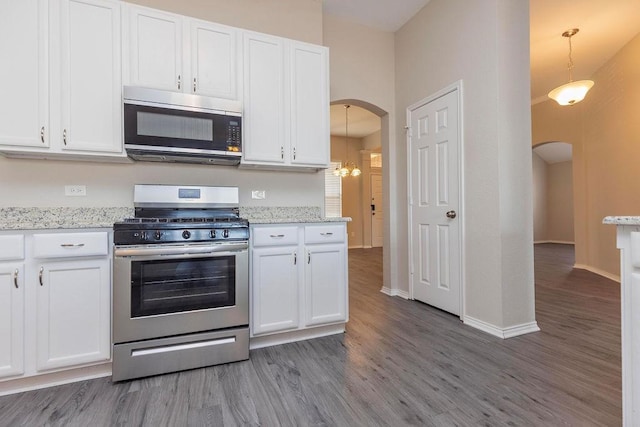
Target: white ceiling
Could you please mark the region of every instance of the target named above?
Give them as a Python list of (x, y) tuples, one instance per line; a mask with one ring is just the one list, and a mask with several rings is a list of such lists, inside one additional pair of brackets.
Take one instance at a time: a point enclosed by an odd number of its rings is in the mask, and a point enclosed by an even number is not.
[[(640, 31), (640, 0), (530, 0), (530, 29), (531, 95), (532, 103), (540, 102), (548, 99), (547, 94), (551, 89), (568, 82), (567, 64), (568, 60), (568, 40), (560, 35), (570, 28), (579, 28), (580, 32), (572, 38), (572, 55), (574, 64), (573, 77), (575, 81), (588, 78), (605, 63)], [(348, 20), (385, 31), (396, 31), (431, 0), (323, 0), (323, 9), (325, 13), (336, 15)], [(339, 134), (344, 135), (344, 111), (331, 109), (332, 135)], [(368, 134), (380, 129), (380, 119), (372, 114), (370, 124), (359, 123), (358, 133)], [(357, 135), (351, 131), (351, 117), (350, 120), (350, 135)]]

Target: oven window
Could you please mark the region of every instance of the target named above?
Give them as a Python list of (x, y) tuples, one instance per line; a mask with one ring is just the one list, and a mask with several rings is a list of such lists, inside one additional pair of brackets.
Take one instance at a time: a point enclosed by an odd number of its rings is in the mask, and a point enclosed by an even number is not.
[(131, 293), (131, 318), (196, 310), (231, 306), (235, 305), (235, 256), (230, 256), (220, 257), (174, 260), (161, 260), (133, 261), (131, 273), (132, 286)]

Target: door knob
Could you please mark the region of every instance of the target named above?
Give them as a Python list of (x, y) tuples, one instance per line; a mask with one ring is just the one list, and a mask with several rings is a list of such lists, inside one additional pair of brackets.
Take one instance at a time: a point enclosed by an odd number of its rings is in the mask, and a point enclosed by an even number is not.
[(446, 212), (447, 219), (448, 218), (452, 219), (456, 218), (457, 215), (455, 211), (453, 210)]

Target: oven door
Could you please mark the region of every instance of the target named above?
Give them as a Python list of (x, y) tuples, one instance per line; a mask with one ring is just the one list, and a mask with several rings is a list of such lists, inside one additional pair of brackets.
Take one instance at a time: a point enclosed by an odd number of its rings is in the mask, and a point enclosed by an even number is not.
[(246, 242), (226, 242), (224, 243), (177, 245), (122, 246), (114, 248), (113, 317), (113, 335), (115, 343), (119, 343), (248, 325), (248, 255)]

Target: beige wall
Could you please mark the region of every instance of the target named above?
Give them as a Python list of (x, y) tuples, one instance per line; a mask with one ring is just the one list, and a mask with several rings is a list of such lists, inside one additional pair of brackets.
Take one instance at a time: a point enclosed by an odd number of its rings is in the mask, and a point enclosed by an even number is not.
[(534, 242), (542, 242), (548, 240), (547, 225), (547, 163), (539, 156), (534, 151), (532, 156), (533, 196), (533, 213), (534, 235)]
[(617, 53), (591, 77), (596, 83), (583, 102), (570, 108), (557, 106), (551, 100), (532, 106), (532, 127), (533, 143), (555, 140), (570, 142), (573, 146), (573, 169), (576, 264), (614, 276), (619, 276), (619, 252), (616, 248), (615, 227), (602, 225), (602, 217), (610, 215), (640, 215), (640, 198), (636, 197), (640, 190), (640, 169), (637, 165), (637, 160), (640, 156), (640, 121), (637, 116), (640, 109), (640, 34)]
[[(139, 162), (128, 164), (109, 164), (80, 161), (53, 161), (10, 159), (0, 157), (0, 206), (132, 206), (133, 185), (139, 183), (191, 184), (214, 185), (236, 185), (240, 187), (240, 203), (246, 206), (296, 206), (303, 205), (324, 206), (324, 173), (261, 172), (227, 167), (178, 164), (159, 164)], [(322, 12), (320, 0), (183, 0), (179, 1), (159, 0), (138, 0), (139, 3), (187, 15), (310, 42), (322, 44)], [(87, 184), (87, 197), (64, 197), (64, 184)], [(250, 190), (266, 189), (267, 198), (263, 202), (250, 199)]]
[(571, 161), (548, 164), (547, 169), (547, 239), (553, 242), (566, 243), (574, 243), (573, 190), (572, 165)]
[[(470, 2), (463, 0), (432, 0), (396, 34), (396, 116), (403, 117), (408, 106), (459, 80), (463, 82), (462, 98), (464, 162), (464, 209), (460, 218), (464, 225), (465, 241), (465, 298), (464, 315), (501, 328), (534, 322), (532, 177), (529, 71), (529, 6), (527, 1), (493, 0)], [(398, 180), (391, 190), (392, 204), (400, 208), (394, 222), (394, 230), (403, 244), (398, 246), (399, 260), (407, 260), (407, 182), (403, 175), (407, 160), (404, 128), (396, 126), (396, 144), (392, 147), (389, 162)], [(404, 266), (399, 271), (397, 284), (408, 290), (409, 278)]]
[[(397, 185), (397, 180), (405, 177), (400, 170), (388, 167), (394, 162), (390, 148), (396, 144), (395, 75), (394, 34), (352, 23), (331, 15), (325, 15), (323, 20), (324, 44), (330, 48), (331, 90), (331, 101), (349, 100), (351, 104), (366, 107), (372, 107), (372, 111), (382, 116), (381, 125), (381, 141), (383, 157), (383, 185), (385, 194), (389, 194)], [(400, 257), (397, 248), (404, 243), (396, 231), (396, 225), (399, 213), (398, 206), (385, 199), (385, 212), (389, 219), (385, 222), (383, 260), (383, 283), (386, 288), (397, 289), (403, 286), (402, 279), (399, 275), (401, 270), (406, 268), (406, 262)], [(405, 143), (403, 138), (400, 143)]]
[(533, 206), (534, 228), (534, 242), (574, 243), (573, 181), (571, 161), (549, 164), (533, 151)]

